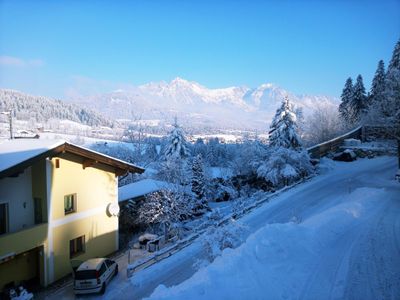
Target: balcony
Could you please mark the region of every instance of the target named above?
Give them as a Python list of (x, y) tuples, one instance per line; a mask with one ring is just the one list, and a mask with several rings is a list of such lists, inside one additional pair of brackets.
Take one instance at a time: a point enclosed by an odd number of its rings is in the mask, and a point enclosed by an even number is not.
[(19, 231), (0, 235), (0, 260), (5, 258), (10, 255), (15, 255), (29, 250), (44, 244), (47, 238), (48, 227), (48, 223), (42, 223)]

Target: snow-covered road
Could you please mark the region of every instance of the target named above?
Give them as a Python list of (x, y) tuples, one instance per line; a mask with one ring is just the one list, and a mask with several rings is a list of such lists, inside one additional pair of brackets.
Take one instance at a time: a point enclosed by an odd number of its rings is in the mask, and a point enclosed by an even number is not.
[[(392, 157), (382, 157), (370, 160), (366, 159), (350, 163), (333, 162), (325, 173), (280, 195), (240, 220), (249, 228), (249, 238), (239, 249), (224, 251), (223, 256), (204, 269), (198, 271), (193, 265), (205, 256), (204, 250), (199, 240), (173, 256), (135, 274), (130, 280), (122, 277), (112, 282), (103, 299), (139, 299), (150, 296), (157, 286), (161, 285), (172, 288), (159, 287), (153, 295), (154, 298), (183, 299), (203, 298), (208, 299), (242, 299), (244, 294), (253, 299), (400, 299), (400, 185), (393, 180), (396, 169), (396, 159)], [(240, 263), (247, 257), (257, 257), (257, 262)], [(66, 298), (68, 292), (60, 292), (57, 298)], [(260, 270), (256, 268), (263, 263), (267, 264)], [(289, 222), (296, 219), (300, 224)], [(235, 263), (241, 265), (240, 270)]]
[[(372, 160), (363, 160), (353, 163), (335, 163), (334, 169), (326, 174), (285, 193), (262, 208), (245, 217), (243, 221), (253, 229), (262, 228), (250, 236), (246, 243), (237, 249), (225, 251), (222, 256), (206, 268), (199, 271), (190, 279), (176, 287), (169, 288), (159, 287), (153, 295), (152, 299), (295, 299), (400, 299), (400, 186), (392, 179), (396, 169), (396, 160), (391, 158), (380, 158)], [(300, 224), (289, 222), (295, 215)]]

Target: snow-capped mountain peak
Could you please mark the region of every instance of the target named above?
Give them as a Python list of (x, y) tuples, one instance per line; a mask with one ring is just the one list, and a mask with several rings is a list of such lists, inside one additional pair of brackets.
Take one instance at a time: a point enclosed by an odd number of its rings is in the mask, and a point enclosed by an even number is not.
[[(273, 83), (265, 83), (255, 88), (249, 88), (245, 86), (234, 86), (222, 88), (208, 88), (197, 82), (184, 79), (179, 76), (170, 81), (151, 82), (126, 91), (119, 90), (112, 93), (87, 97), (85, 103), (113, 117), (129, 119), (140, 115), (142, 119), (172, 119), (177, 115), (183, 117), (192, 125), (197, 124), (201, 126), (257, 129), (266, 127), (283, 99), (288, 96), (296, 107), (302, 107), (304, 114), (311, 113), (317, 106), (326, 105), (337, 105), (337, 99), (326, 96), (312, 96), (296, 95), (284, 89)], [(81, 98), (76, 101), (81, 102)]]

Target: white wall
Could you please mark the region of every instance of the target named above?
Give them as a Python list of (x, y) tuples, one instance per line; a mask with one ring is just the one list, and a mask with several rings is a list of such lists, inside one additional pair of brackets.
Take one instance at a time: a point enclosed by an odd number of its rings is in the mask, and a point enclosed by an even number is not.
[(32, 187), (31, 168), (29, 168), (17, 177), (8, 177), (0, 180), (0, 203), (8, 203), (9, 232), (14, 232), (34, 225), (34, 204), (32, 196)]

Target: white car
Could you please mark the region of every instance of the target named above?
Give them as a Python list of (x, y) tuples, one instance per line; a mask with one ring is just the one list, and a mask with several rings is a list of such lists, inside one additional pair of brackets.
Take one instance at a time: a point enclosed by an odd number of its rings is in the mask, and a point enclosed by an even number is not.
[(93, 259), (90, 259), (82, 263), (76, 270), (74, 274), (74, 294), (83, 294), (99, 292), (102, 294), (104, 294), (107, 285), (110, 281), (118, 272), (118, 264), (114, 261), (110, 259), (104, 258), (97, 258)]

